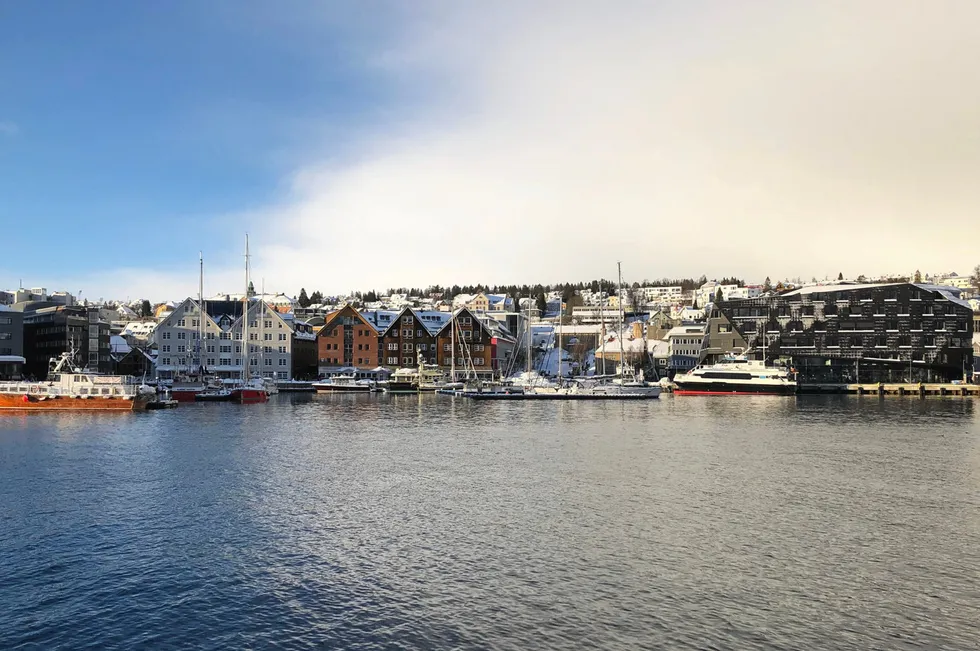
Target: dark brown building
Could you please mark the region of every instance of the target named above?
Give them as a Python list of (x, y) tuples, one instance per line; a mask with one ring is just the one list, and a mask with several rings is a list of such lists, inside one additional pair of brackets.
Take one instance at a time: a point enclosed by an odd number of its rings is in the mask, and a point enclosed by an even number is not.
[(418, 365), (420, 358), (427, 364), (439, 364), (438, 349), (439, 333), (449, 315), (444, 313), (419, 311), (412, 308), (405, 308), (380, 335), (382, 357), (381, 364), (389, 368), (406, 367), (414, 367)]

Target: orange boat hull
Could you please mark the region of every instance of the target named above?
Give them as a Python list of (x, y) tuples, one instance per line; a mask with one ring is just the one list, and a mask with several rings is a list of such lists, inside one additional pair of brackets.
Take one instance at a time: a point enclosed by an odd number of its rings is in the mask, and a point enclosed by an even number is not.
[(150, 398), (144, 397), (133, 398), (111, 397), (102, 397), (80, 398), (63, 396), (53, 397), (38, 397), (30, 395), (0, 394), (0, 411), (43, 411), (47, 410), (60, 411), (136, 411), (145, 410)]

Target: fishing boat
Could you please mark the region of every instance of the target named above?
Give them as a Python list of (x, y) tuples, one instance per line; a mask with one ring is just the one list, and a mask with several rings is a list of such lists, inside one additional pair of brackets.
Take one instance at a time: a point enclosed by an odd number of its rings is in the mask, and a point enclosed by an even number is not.
[(156, 390), (130, 377), (105, 375), (79, 369), (73, 362), (73, 353), (67, 351), (51, 361), (51, 369), (46, 380), (41, 382), (13, 381), (0, 382), (0, 411), (136, 411), (145, 410), (156, 395)]

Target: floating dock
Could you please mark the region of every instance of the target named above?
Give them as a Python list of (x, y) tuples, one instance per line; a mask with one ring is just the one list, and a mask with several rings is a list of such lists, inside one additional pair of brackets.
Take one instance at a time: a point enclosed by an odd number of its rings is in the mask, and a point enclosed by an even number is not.
[(807, 384), (798, 386), (798, 393), (805, 394), (840, 394), (890, 396), (915, 396), (980, 397), (980, 385), (973, 384), (899, 383), (875, 383), (871, 384)]

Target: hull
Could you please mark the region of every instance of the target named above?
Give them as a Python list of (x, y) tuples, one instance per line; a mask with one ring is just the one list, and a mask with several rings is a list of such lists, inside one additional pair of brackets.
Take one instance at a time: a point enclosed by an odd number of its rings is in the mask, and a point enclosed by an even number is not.
[(418, 393), (419, 389), (415, 382), (407, 381), (403, 382), (399, 381), (389, 381), (386, 391), (389, 393), (400, 394), (413, 394)]
[(245, 388), (240, 388), (232, 391), (232, 400), (241, 404), (248, 404), (263, 403), (268, 401), (268, 395), (263, 389)]
[(688, 383), (683, 381), (679, 382), (675, 379), (677, 387), (673, 393), (676, 395), (793, 395), (797, 392), (795, 384), (787, 385), (745, 384), (718, 382), (698, 382)]
[(360, 386), (352, 385), (348, 386), (342, 385), (316, 384), (315, 383), (314, 388), (317, 393), (368, 393), (372, 390), (370, 386)]
[(118, 397), (100, 397), (80, 398), (63, 396), (38, 398), (32, 396), (5, 394), (0, 394), (0, 411), (139, 411), (146, 410), (150, 401), (149, 397), (128, 398)]
[(593, 393), (500, 393), (495, 393), (460, 392), (455, 395), (477, 400), (540, 400), (563, 401), (628, 401), (657, 399), (659, 394), (623, 393), (611, 393), (607, 394)]
[(233, 400), (233, 395), (231, 391), (227, 393), (199, 393), (194, 397), (194, 401), (199, 402), (227, 402)]
[(171, 398), (180, 402), (193, 402), (196, 400), (196, 396), (203, 390), (203, 387), (191, 388), (185, 388), (171, 389)]

